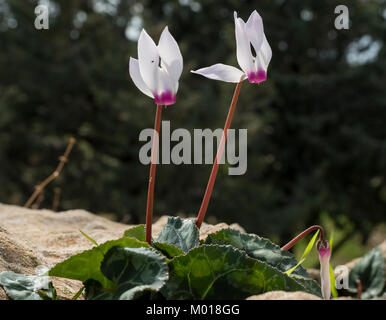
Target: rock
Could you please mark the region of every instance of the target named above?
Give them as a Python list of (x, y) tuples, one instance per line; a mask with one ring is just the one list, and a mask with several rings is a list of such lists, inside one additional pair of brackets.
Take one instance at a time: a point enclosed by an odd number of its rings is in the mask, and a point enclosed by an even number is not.
[(4, 288), (3, 290), (0, 286), (0, 300), (8, 300), (8, 298), (4, 290)]
[(311, 278), (318, 282), (320, 285), (320, 271), (319, 269), (309, 268), (311, 269), (307, 269), (307, 273), (309, 274)]
[(299, 291), (294, 292), (278, 291), (271, 291), (263, 294), (251, 296), (246, 299), (249, 300), (322, 300), (322, 299), (314, 295), (307, 293)]
[(42, 263), (33, 250), (29, 248), (27, 243), (23, 242), (22, 240), (16, 239), (11, 235), (7, 233), (3, 228), (0, 232), (0, 272), (7, 271), (12, 271), (18, 273), (23, 273), (27, 274), (33, 272), (35, 268), (39, 266)]
[[(0, 272), (9, 271), (29, 275), (37, 275), (42, 268), (50, 268), (71, 256), (93, 247), (93, 244), (82, 235), (79, 229), (100, 243), (122, 237), (124, 231), (134, 226), (115, 222), (82, 210), (73, 210), (62, 212), (53, 212), (49, 210), (34, 210), (10, 205), (0, 204)], [(51, 278), (60, 297), (71, 298), (82, 286), (80, 281), (57, 278)], [(213, 226), (205, 223), (201, 227), (200, 238), (204, 239), (209, 234), (230, 227), (243, 231), (241, 227), (236, 224), (229, 226), (223, 222)], [(161, 216), (153, 225), (152, 231), (154, 239), (158, 236), (167, 220), (168, 216)], [(4, 290), (0, 287), (0, 301), (7, 298)]]

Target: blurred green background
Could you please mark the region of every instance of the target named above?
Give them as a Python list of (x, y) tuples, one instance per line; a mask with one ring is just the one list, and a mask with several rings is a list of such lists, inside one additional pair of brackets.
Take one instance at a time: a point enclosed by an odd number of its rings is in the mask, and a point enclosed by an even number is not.
[[(232, 127), (248, 129), (248, 170), (244, 176), (227, 176), (227, 166), (220, 167), (206, 221), (237, 222), (248, 231), (267, 237), (281, 244), (311, 224), (324, 223), (336, 235), (334, 246), (340, 260), (361, 255), (374, 238), (385, 239), (386, 184), (386, 0), (319, 1), (301, 0), (179, 0), (122, 1), (118, 0), (60, 0), (54, 1), (0, 0), (0, 202), (23, 205), (37, 184), (53, 171), (71, 136), (78, 140), (60, 177), (46, 188), (40, 208), (52, 208), (55, 186), (61, 189), (59, 210), (81, 208), (131, 224), (145, 222), (148, 167), (139, 162), (138, 153), (143, 143), (138, 141), (140, 130), (153, 127), (155, 110), (153, 101), (139, 92), (128, 75), (129, 56), (137, 57), (137, 38), (142, 27), (157, 41), (166, 24), (180, 46), (184, 59), (184, 68), (176, 103), (163, 112), (163, 120), (171, 120), (171, 129), (222, 128), (235, 85), (210, 80), (191, 74), (190, 70), (221, 62), (236, 66), (233, 10), (246, 20), (254, 8), (262, 15), (267, 38), (273, 50), (267, 81), (260, 85), (244, 83)], [(198, 211), (212, 165), (160, 165), (157, 169), (154, 215), (178, 215), (195, 216)], [(50, 30), (36, 30), (34, 9), (38, 3), (50, 6)], [(350, 30), (336, 30), (334, 8), (341, 4), (349, 6)]]

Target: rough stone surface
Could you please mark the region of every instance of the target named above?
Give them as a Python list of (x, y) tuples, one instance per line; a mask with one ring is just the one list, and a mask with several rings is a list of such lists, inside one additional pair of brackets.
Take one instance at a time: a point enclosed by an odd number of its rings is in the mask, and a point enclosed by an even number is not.
[(294, 292), (278, 291), (271, 291), (263, 294), (257, 295), (252, 296), (247, 298), (247, 300), (322, 300), (322, 299), (314, 295), (307, 293), (299, 291)]
[[(10, 205), (0, 204), (0, 272), (11, 271), (28, 275), (38, 275), (42, 267), (50, 268), (73, 255), (91, 248), (94, 245), (79, 232), (79, 229), (100, 243), (122, 237), (123, 232), (134, 226), (115, 222), (82, 210), (72, 210), (58, 213), (47, 210), (34, 210)], [(70, 298), (81, 288), (81, 283), (77, 281), (58, 278), (52, 278), (54, 285), (57, 289), (59, 297)], [(204, 239), (209, 234), (230, 227), (244, 231), (240, 226), (236, 224), (229, 226), (223, 222), (213, 226), (203, 223), (200, 232), (200, 238)], [(157, 237), (167, 220), (168, 216), (161, 216), (153, 225), (153, 238)], [(0, 301), (7, 298), (4, 290), (0, 287)]]
[(0, 300), (8, 300), (8, 298), (5, 292), (1, 287), (0, 289)]

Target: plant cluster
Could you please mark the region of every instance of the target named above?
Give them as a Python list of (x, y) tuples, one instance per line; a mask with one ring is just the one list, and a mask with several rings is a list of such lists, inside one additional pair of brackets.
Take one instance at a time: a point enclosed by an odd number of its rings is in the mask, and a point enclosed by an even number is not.
[[(0, 283), (10, 298), (17, 300), (58, 300), (56, 291), (47, 275), (83, 281), (83, 287), (73, 296), (74, 301), (83, 293), (86, 300), (107, 300), (118, 299), (125, 300), (148, 299), (152, 300), (179, 299), (244, 299), (250, 296), (274, 290), (297, 291), (307, 292), (322, 297), (321, 288), (297, 261), (293, 254), (281, 248), (267, 239), (251, 234), (245, 234), (233, 229), (224, 229), (210, 235), (204, 240), (199, 240), (199, 231), (193, 219), (182, 219), (178, 217), (170, 217), (157, 239), (153, 241), (151, 247), (145, 240), (145, 226), (140, 225), (126, 231), (122, 238), (99, 244), (88, 236), (83, 234), (94, 244), (93, 248), (73, 256), (50, 269), (45, 276), (28, 276), (7, 272), (0, 273)], [(386, 295), (383, 254), (380, 248), (375, 248), (361, 259), (350, 272), (348, 293), (357, 294), (358, 290), (356, 283), (359, 279), (363, 286), (362, 298), (369, 299)], [(312, 240), (308, 250), (312, 248)]]
[[(152, 239), (152, 221), (158, 139), (163, 106), (175, 104), (183, 63), (182, 57), (177, 43), (166, 26), (157, 45), (143, 29), (138, 42), (138, 59), (130, 58), (130, 75), (141, 92), (154, 99), (156, 106), (152, 154), (150, 169), (147, 201), (146, 224), (127, 230), (121, 238), (100, 244), (84, 234), (95, 246), (91, 249), (73, 256), (50, 269), (47, 275), (82, 281), (84, 287), (74, 296), (75, 300), (84, 292), (85, 298), (90, 300), (175, 299), (239, 299), (273, 290), (304, 291), (329, 300), (331, 295), (331, 276), (330, 265), (331, 247), (321, 226), (310, 227), (281, 248), (267, 239), (251, 234), (245, 234), (232, 229), (225, 229), (210, 235), (204, 240), (200, 240), (199, 231), (206, 213), (213, 189), (228, 132), (239, 96), (242, 82), (247, 79), (252, 83), (261, 83), (267, 80), (267, 69), (272, 56), (272, 52), (264, 32), (262, 19), (255, 10), (246, 22), (234, 14), (237, 55), (238, 62), (242, 70), (223, 64), (217, 64), (193, 72), (211, 79), (237, 83), (214, 164), (197, 218), (193, 219), (169, 218), (157, 239)], [(0, 274), (0, 283), (12, 299), (58, 299), (55, 288), (46, 276), (25, 276), (6, 272)], [(311, 278), (301, 264), (312, 248), (318, 234), (319, 238), (316, 244), (320, 260), (321, 286)], [(317, 230), (299, 263), (288, 250), (302, 238), (314, 230)], [(365, 292), (369, 296), (376, 296), (383, 292), (383, 275), (376, 273), (376, 277), (369, 282), (376, 283), (376, 288)], [(352, 278), (357, 277), (357, 273), (353, 273)]]

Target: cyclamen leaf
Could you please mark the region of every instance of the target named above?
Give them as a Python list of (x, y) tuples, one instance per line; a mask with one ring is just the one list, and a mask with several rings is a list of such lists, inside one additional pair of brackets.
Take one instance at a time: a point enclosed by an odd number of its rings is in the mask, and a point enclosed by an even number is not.
[(160, 252), (168, 259), (172, 259), (177, 256), (184, 254), (184, 252), (180, 249), (172, 245), (165, 243), (153, 242), (152, 244), (154, 248), (158, 250)]
[(122, 238), (117, 240), (108, 241), (82, 253), (75, 255), (53, 267), (48, 273), (49, 276), (53, 276), (79, 280), (83, 282), (90, 279), (93, 279), (99, 282), (103, 288), (112, 288), (115, 284), (105, 277), (100, 270), (101, 263), (104, 259), (104, 255), (113, 247), (117, 246), (135, 248), (145, 247), (149, 248), (150, 246), (146, 243), (133, 238)]
[[(273, 243), (268, 239), (262, 238), (253, 234), (240, 233), (240, 231), (232, 229), (224, 229), (208, 236), (205, 242), (207, 244), (229, 244), (246, 252), (248, 256), (262, 261), (278, 269), (283, 272), (285, 272), (298, 264), (294, 255), (286, 250), (281, 250), (280, 247)], [(300, 266), (291, 274), (300, 276), (305, 278), (309, 278), (309, 275), (303, 267)]]
[(48, 277), (36, 276), (28, 276), (11, 272), (0, 272), (0, 284), (4, 289), (9, 297), (14, 300), (41, 300), (52, 299), (56, 294), (51, 282)]
[(244, 252), (229, 245), (204, 245), (193, 249), (186, 254), (175, 258), (169, 263), (170, 278), (166, 285), (161, 289), (161, 293), (168, 299), (244, 299), (249, 296), (263, 293), (269, 291), (275, 290), (296, 291), (310, 291), (298, 282), (266, 263), (249, 257)]
[[(280, 247), (273, 243), (268, 239), (262, 238), (253, 234), (246, 234), (233, 229), (224, 229), (208, 236), (205, 242), (207, 244), (229, 244), (241, 250), (245, 251), (249, 257), (260, 260), (275, 268), (279, 269), (283, 273), (297, 265), (297, 260), (293, 254), (285, 250), (281, 250)], [(290, 276), (306, 289), (306, 291), (316, 295), (321, 296), (321, 290), (319, 284), (311, 278), (303, 267), (299, 265), (291, 274)]]
[(104, 287), (98, 281), (91, 279), (88, 280), (84, 282), (85, 292), (85, 296), (86, 300), (112, 300), (113, 298), (113, 289), (102, 288)]
[(382, 296), (382, 292), (384, 287), (385, 280), (384, 271), (384, 259), (381, 248), (377, 247), (368, 253), (362, 257), (362, 258), (352, 269), (349, 274), (349, 287), (350, 291), (356, 293), (357, 291), (356, 280), (360, 280), (363, 288), (362, 297), (364, 299), (369, 299)]
[(146, 241), (145, 228), (145, 226), (144, 225), (140, 225), (129, 229), (124, 232), (124, 237), (132, 237), (144, 242)]
[(161, 232), (157, 240), (157, 242), (170, 244), (186, 252), (196, 247), (200, 244), (199, 239), (199, 231), (193, 219), (182, 219), (178, 217), (169, 217), (167, 222)]
[(115, 300), (132, 300), (137, 294), (146, 290), (150, 290), (156, 292), (163, 287), (168, 279), (168, 269), (165, 258), (154, 249), (142, 248), (130, 248), (114, 247), (109, 250), (104, 259), (101, 265), (101, 270), (106, 277), (114, 283), (114, 291), (111, 298)]
[(295, 269), (305, 261), (305, 258), (304, 258), (300, 260), (297, 265), (296, 265), (290, 269), (284, 272), (286, 273), (284, 274), (291, 275), (292, 272), (296, 270)]

